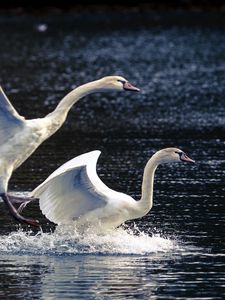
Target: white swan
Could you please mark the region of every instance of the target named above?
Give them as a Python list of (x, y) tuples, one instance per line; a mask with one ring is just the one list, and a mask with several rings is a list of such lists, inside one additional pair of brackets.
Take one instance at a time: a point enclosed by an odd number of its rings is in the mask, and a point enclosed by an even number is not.
[(73, 221), (82, 226), (95, 226), (100, 225), (104, 228), (110, 229), (118, 226), (128, 220), (139, 218), (147, 214), (152, 207), (153, 203), (153, 190), (154, 174), (156, 169), (159, 164), (174, 162), (190, 162), (195, 163), (184, 152), (176, 148), (166, 148), (157, 152), (149, 159), (144, 170), (142, 186), (142, 194), (141, 198), (138, 202), (128, 195), (113, 190), (109, 188), (101, 181), (96, 172), (96, 163), (101, 152), (97, 150), (79, 156), (65, 163), (50, 175), (45, 181), (32, 191), (32, 195), (39, 198), (40, 208), (43, 214), (51, 221), (57, 224), (67, 224)]
[[(0, 88), (0, 196), (8, 207), (9, 210), (13, 217), (20, 222), (30, 224), (35, 226), (39, 226), (39, 221), (23, 217), (20, 213), (22, 209), (32, 198), (15, 197), (7, 193), (8, 186), (8, 182), (14, 170), (20, 166), (35, 150), (38, 146), (58, 130), (64, 122), (71, 107), (81, 98), (91, 93), (107, 91), (123, 91), (127, 90), (132, 91), (139, 91), (139, 89), (133, 86), (125, 79), (119, 76), (108, 76), (101, 79), (87, 83), (74, 89), (63, 98), (53, 112), (50, 113), (43, 118), (34, 119), (30, 120), (26, 120), (18, 114), (6, 96), (1, 87)], [(13, 204), (17, 203), (21, 204), (21, 209), (17, 211)]]

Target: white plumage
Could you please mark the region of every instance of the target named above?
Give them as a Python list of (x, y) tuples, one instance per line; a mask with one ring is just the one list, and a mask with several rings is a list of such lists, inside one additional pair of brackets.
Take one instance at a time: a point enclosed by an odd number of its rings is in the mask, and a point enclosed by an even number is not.
[[(66, 95), (60, 102), (54, 111), (50, 113), (45, 117), (31, 120), (26, 120), (17, 113), (4, 93), (2, 89), (0, 89), (0, 195), (6, 204), (13, 217), (20, 222), (22, 222), (37, 226), (39, 225), (39, 221), (26, 218), (20, 215), (20, 211), (26, 206), (24, 205), (33, 199), (12, 196), (7, 193), (8, 183), (13, 171), (17, 168), (36, 150), (38, 146), (58, 130), (64, 122), (71, 107), (81, 98), (91, 93), (109, 91), (123, 91), (127, 90), (134, 91), (139, 91), (139, 89), (133, 86), (125, 79), (119, 76), (110, 76), (91, 82), (78, 87)], [(21, 204), (20, 209), (17, 211), (13, 204), (17, 203)]]
[(114, 191), (105, 185), (98, 176), (96, 172), (96, 166), (100, 151), (96, 150), (79, 156), (65, 163), (55, 171), (40, 185), (32, 192), (33, 196), (39, 198), (40, 208), (43, 214), (51, 221), (57, 224), (69, 224), (74, 221), (79, 225), (87, 227), (100, 225), (104, 228), (114, 228), (120, 225), (124, 222), (131, 219), (135, 219), (145, 215), (151, 209), (153, 202), (153, 188), (154, 174), (157, 167), (160, 163), (179, 162), (185, 161), (188, 162), (194, 162), (183, 152), (176, 148), (166, 148), (155, 153), (148, 162), (144, 171), (142, 187), (142, 197), (138, 202), (128, 195)]

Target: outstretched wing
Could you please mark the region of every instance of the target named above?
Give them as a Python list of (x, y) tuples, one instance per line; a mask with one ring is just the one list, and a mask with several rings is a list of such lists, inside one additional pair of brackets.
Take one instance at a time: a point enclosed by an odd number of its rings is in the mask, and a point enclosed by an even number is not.
[(15, 134), (21, 130), (24, 125), (24, 118), (20, 116), (11, 104), (1, 87), (0, 88), (0, 143), (1, 145), (5, 143), (7, 141)]
[(32, 192), (32, 196), (39, 198), (40, 208), (43, 214), (51, 221), (58, 224), (68, 223), (91, 211), (105, 206), (107, 202), (107, 190), (111, 190), (98, 178), (96, 171), (96, 166), (97, 160), (100, 154), (100, 151), (93, 151), (79, 156), (67, 162), (50, 175), (45, 181)]

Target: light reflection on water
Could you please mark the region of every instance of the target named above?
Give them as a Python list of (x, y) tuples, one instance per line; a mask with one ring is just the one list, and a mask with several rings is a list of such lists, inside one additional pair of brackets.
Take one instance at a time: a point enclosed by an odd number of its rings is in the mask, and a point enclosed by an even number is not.
[[(201, 249), (185, 245), (176, 241), (157, 236), (150, 236), (139, 231), (139, 235), (133, 234), (131, 230), (120, 229), (103, 236), (99, 236), (94, 233), (87, 234), (83, 237), (73, 231), (63, 228), (53, 234), (39, 234), (35, 236), (21, 231), (13, 233), (1, 238), (1, 253), (4, 254), (1, 259), (1, 275), (7, 275), (7, 280), (13, 284), (15, 289), (21, 286), (21, 281), (35, 286), (35, 298), (54, 299), (70, 297), (74, 299), (105, 299), (110, 298), (115, 299), (126, 296), (131, 299), (138, 297), (147, 297), (155, 294), (158, 289), (165, 288), (165, 280), (179, 280), (185, 273), (174, 273), (173, 265), (179, 265), (183, 260), (183, 256), (192, 257), (193, 251), (197, 255), (201, 255)], [(31, 295), (28, 288), (22, 284), (22, 288), (13, 296), (28, 299)], [(7, 289), (5, 296), (12, 294)], [(6, 280), (2, 280), (5, 286)]]
[[(14, 296), (19, 299), (28, 299), (31, 295), (30, 290), (30, 286), (34, 288), (35, 292), (34, 298), (53, 299), (65, 299), (69, 298), (78, 299), (116, 299), (126, 297), (130, 299), (154, 297), (158, 294), (163, 294), (165, 298), (174, 297), (174, 293), (178, 297), (185, 299), (188, 290), (189, 297), (202, 298), (207, 298), (207, 287), (210, 282), (218, 289), (214, 293), (216, 298), (218, 291), (222, 291), (224, 284), (223, 276), (224, 272), (220, 265), (218, 257), (202, 253), (197, 250), (196, 252), (189, 251), (183, 252), (153, 253), (145, 256), (135, 255), (72, 255), (68, 256), (30, 255), (5, 255), (1, 262), (1, 274), (4, 274), (3, 284), (10, 282), (15, 289)], [(4, 288), (5, 296), (12, 295), (10, 290)], [(217, 268), (217, 273), (212, 267), (211, 258)]]
[(2, 44), (0, 48), (1, 62), (0, 81), (18, 111), (29, 118), (43, 116), (54, 108), (58, 101), (74, 86), (109, 74), (120, 74), (142, 89), (141, 94), (109, 94), (88, 96), (73, 107), (63, 128), (42, 145), (23, 166), (15, 172), (10, 183), (10, 189), (15, 192), (31, 191), (62, 163), (84, 152), (98, 149), (102, 151), (98, 166), (98, 174), (107, 185), (116, 190), (130, 194), (136, 199), (140, 198), (143, 169), (149, 157), (156, 151), (164, 147), (172, 146), (181, 148), (197, 162), (196, 166), (182, 165), (162, 166), (156, 171), (153, 209), (148, 215), (139, 220), (127, 222), (128, 229), (121, 229), (103, 238), (95, 235), (81, 236), (69, 231), (63, 235), (54, 231), (54, 226), (41, 215), (38, 204), (34, 204), (23, 213), (39, 219), (43, 225), (43, 234), (22, 225), (24, 231), (10, 219), (1, 201), (0, 254), (0, 299), (105, 299), (223, 299), (225, 294), (224, 187), (225, 168), (224, 107), (225, 79), (224, 75), (225, 41), (223, 29), (215, 27), (161, 26), (162, 18), (158, 16), (157, 26), (148, 25), (135, 27), (132, 17), (124, 17), (109, 26), (108, 16), (100, 18), (106, 26), (101, 26), (95, 15), (80, 27), (80, 20), (71, 16), (46, 18), (47, 30), (41, 33), (35, 30), (38, 21), (36, 17), (13, 17), (5, 23), (5, 19), (0, 18), (4, 30), (0, 32)]

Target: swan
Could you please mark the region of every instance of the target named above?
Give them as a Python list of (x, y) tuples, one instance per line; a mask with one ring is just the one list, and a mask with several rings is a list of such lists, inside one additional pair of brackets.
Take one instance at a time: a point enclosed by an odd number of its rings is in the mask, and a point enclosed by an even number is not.
[[(97, 80), (93, 81), (80, 86), (71, 91), (62, 99), (54, 110), (42, 118), (27, 120), (18, 113), (12, 105), (0, 86), (0, 196), (3, 200), (8, 208), (9, 211), (16, 220), (20, 222), (36, 226), (39, 226), (39, 221), (29, 218), (24, 217), (20, 213), (27, 203), (35, 199), (27, 197), (17, 197), (7, 193), (9, 180), (14, 170), (18, 168), (37, 148), (39, 145), (56, 132), (63, 124), (71, 107), (81, 98), (89, 94), (97, 92), (116, 91), (139, 91), (139, 89), (130, 84), (127, 80), (120, 76), (107, 76)], [(20, 209), (16, 209), (14, 204), (21, 204)]]
[(86, 153), (72, 159), (64, 164), (56, 170), (41, 184), (31, 192), (32, 196), (39, 198), (39, 205), (42, 212), (49, 220), (59, 225), (68, 224), (75, 221), (78, 227), (95, 227), (99, 225), (104, 229), (114, 229), (126, 221), (142, 217), (148, 213), (152, 207), (153, 203), (153, 187), (155, 171), (159, 164), (178, 162), (188, 162), (193, 163), (195, 162), (182, 151), (176, 148), (165, 148), (155, 153), (148, 161), (144, 170), (142, 185), (142, 194), (141, 198), (138, 202), (130, 196), (126, 194), (112, 190), (103, 183), (96, 173), (96, 166), (98, 158), (101, 152), (97, 150)]

